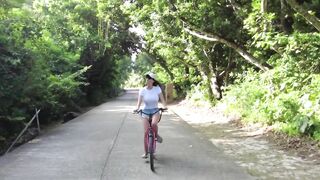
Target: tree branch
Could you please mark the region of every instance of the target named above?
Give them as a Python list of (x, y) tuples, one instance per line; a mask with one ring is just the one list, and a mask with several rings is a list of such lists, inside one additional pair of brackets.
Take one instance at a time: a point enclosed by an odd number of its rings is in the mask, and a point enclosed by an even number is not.
[(236, 0), (229, 0), (230, 3), (234, 11), (239, 11), (241, 8), (241, 6), (234, 1)]
[(166, 72), (170, 77), (170, 81), (171, 79), (173, 82), (174, 78), (174, 74), (170, 71), (168, 66), (165, 60), (159, 55), (155, 52), (150, 49), (145, 49), (145, 50), (151, 58), (157, 62)]
[[(211, 33), (211, 34), (197, 30), (191, 30), (197, 28), (188, 28), (192, 26), (190, 26), (183, 17), (178, 16), (178, 19), (183, 22), (184, 28), (184, 30), (190, 34), (202, 39), (210, 41), (219, 42), (224, 44), (233, 49), (237, 52), (246, 60), (250, 63), (254, 65), (260, 69), (264, 71), (267, 71), (269, 68), (265, 66), (262, 65), (258, 60), (245, 50), (238, 45), (223, 38), (217, 35)], [(172, 0), (168, 0), (168, 1), (170, 4), (171, 10), (175, 12), (178, 11), (176, 7), (173, 3)]]
[(296, 0), (287, 0), (287, 3), (296, 11), (300, 14), (314, 27), (320, 32), (320, 21), (317, 17), (312, 15), (295, 1)]
[(192, 35), (196, 36), (196, 37), (210, 41), (214, 41), (222, 43), (233, 49), (237, 52), (246, 60), (257, 67), (264, 71), (267, 71), (268, 69), (268, 68), (262, 65), (258, 60), (245, 50), (238, 45), (223, 38), (218, 36), (219, 35), (209, 34), (204, 32), (196, 31), (192, 30), (187, 27), (184, 27), (184, 30)]

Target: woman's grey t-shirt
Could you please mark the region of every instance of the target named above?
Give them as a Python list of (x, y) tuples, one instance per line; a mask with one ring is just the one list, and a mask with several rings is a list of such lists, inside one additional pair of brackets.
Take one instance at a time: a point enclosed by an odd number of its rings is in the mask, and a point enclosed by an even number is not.
[(142, 99), (144, 103), (144, 109), (151, 109), (158, 108), (158, 104), (159, 98), (160, 93), (162, 92), (160, 87), (158, 86), (153, 86), (153, 88), (151, 89), (147, 89), (147, 87), (142, 88), (139, 92), (139, 96), (142, 96)]

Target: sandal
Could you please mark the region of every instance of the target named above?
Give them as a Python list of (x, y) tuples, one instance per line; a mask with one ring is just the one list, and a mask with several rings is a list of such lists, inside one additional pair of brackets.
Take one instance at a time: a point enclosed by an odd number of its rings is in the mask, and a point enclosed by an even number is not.
[(157, 135), (157, 139), (155, 140), (159, 143), (162, 143), (163, 142), (163, 138), (159, 135)]
[(140, 157), (145, 159), (148, 158), (148, 153), (145, 153)]

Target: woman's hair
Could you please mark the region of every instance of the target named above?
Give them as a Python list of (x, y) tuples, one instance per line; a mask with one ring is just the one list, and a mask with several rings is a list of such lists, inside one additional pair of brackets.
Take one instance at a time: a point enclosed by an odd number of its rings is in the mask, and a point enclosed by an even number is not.
[(160, 86), (160, 84), (157, 80), (153, 79), (154, 80), (153, 85), (154, 86)]
[(160, 83), (148, 74), (145, 76), (149, 79), (151, 79), (155, 82), (153, 82), (153, 86), (160, 86)]

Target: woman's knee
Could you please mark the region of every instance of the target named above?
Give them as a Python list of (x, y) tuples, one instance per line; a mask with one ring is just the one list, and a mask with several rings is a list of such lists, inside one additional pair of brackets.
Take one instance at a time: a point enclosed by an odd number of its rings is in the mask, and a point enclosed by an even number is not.
[(153, 119), (152, 124), (152, 126), (157, 126), (159, 119)]
[(152, 123), (152, 127), (157, 127), (157, 124), (159, 123)]
[(147, 119), (143, 119), (144, 128), (147, 128), (149, 125), (149, 123)]

